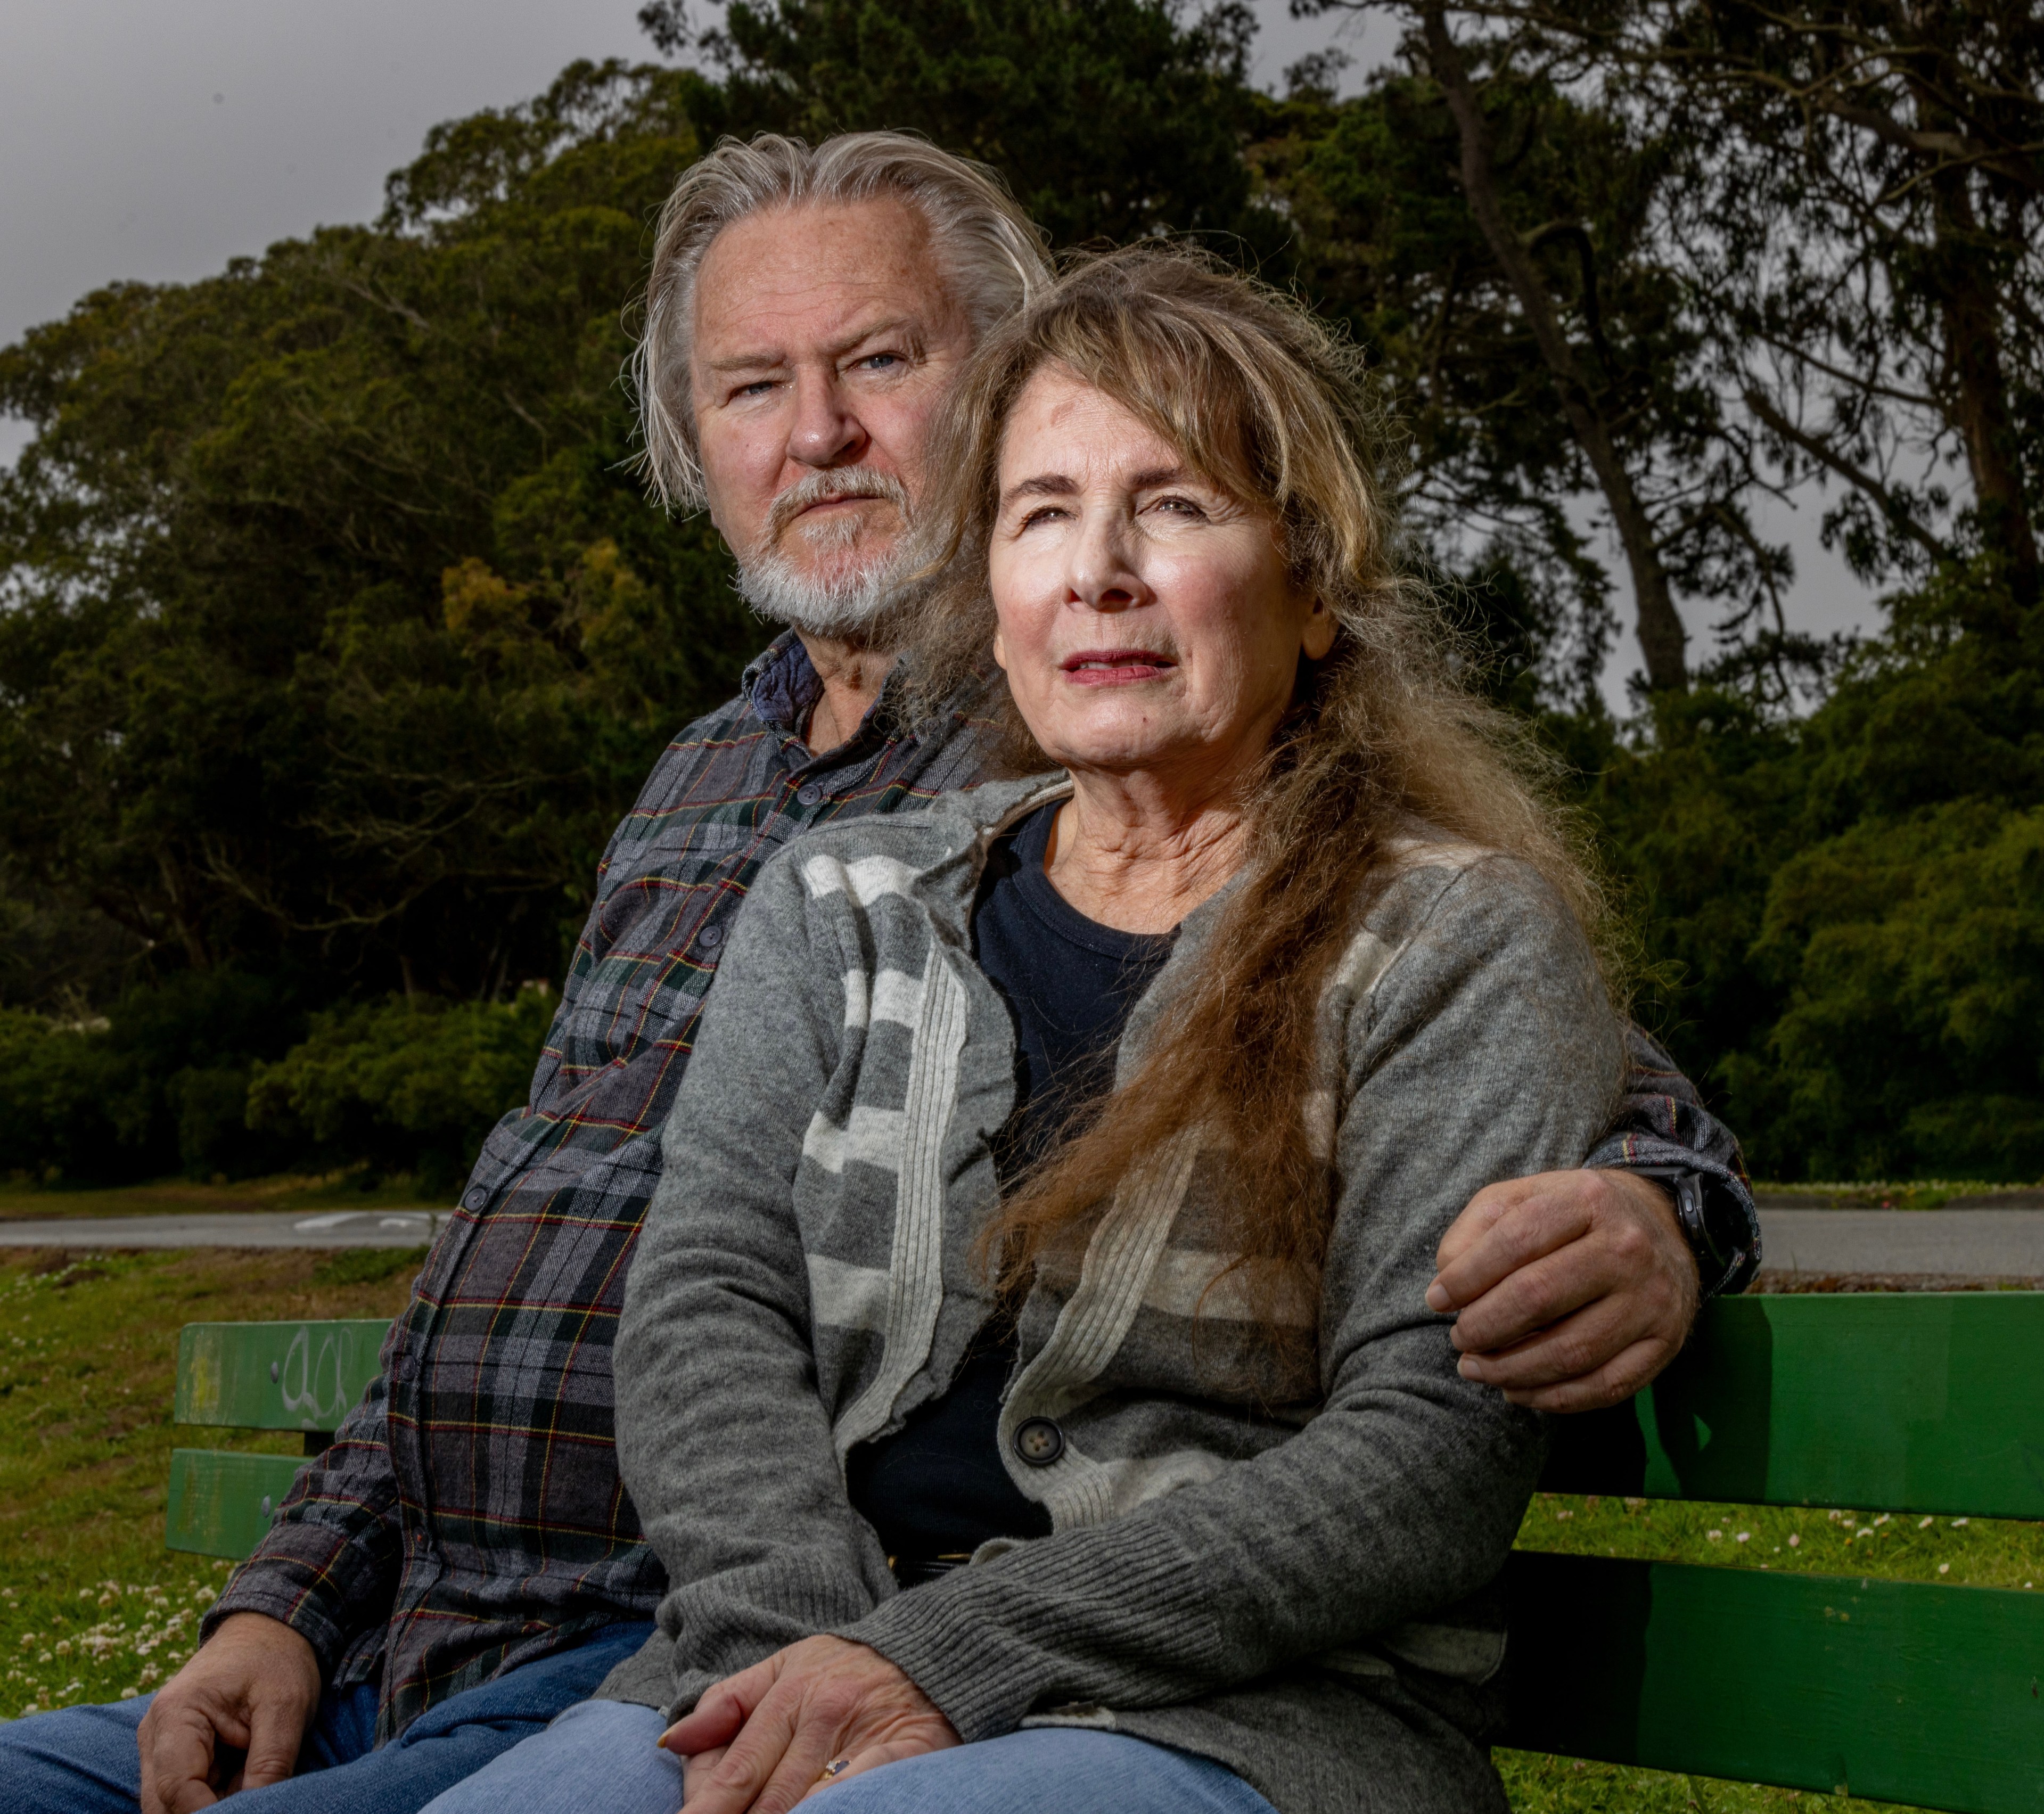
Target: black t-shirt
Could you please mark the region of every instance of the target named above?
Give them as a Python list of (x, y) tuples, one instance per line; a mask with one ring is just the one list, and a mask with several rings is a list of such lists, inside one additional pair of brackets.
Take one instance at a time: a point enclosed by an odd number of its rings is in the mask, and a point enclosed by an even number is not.
[[(994, 1141), (995, 1166), (1005, 1189), (1042, 1155), (1061, 1126), (1111, 1088), (1116, 1050), (1129, 1013), (1168, 956), (1174, 937), (1125, 933), (1085, 918), (1057, 894), (1043, 868), (1056, 804), (1030, 815), (992, 851), (975, 906), (973, 929), (976, 959), (1014, 1015), (1017, 1042), (1016, 1107)], [(854, 1450), (847, 1462), (851, 1505), (872, 1524), (897, 1566), (962, 1559), (990, 1537), (1047, 1535), (1048, 1514), (1014, 1486), (997, 1450), (999, 1403), (1017, 1351), (1012, 1320), (998, 1316), (979, 1332), (946, 1393), (914, 1412), (898, 1433)]]

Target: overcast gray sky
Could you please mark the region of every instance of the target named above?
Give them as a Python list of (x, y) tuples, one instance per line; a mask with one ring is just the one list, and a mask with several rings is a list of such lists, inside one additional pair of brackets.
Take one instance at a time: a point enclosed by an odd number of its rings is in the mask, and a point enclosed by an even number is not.
[[(432, 123), (530, 97), (574, 58), (647, 56), (633, 0), (0, 0), (0, 344), (63, 313), (83, 292), (111, 279), (190, 280), (319, 224), (362, 221), (378, 209), (385, 174), (411, 156)], [(1869, 597), (1816, 543), (1815, 505), (1773, 528), (1795, 545), (1801, 574), (1793, 603), (1801, 625), (1823, 632), (1869, 621)], [(1334, 21), (1291, 20), (1284, 0), (1253, 0), (1261, 20), (1256, 75), (1274, 87), (1285, 65), (1336, 39)], [(1343, 40), (1363, 68), (1389, 52), (1396, 34), (1381, 17), (1346, 21)], [(22, 444), (21, 425), (0, 417), (0, 461)], [(1627, 638), (1611, 682), (1637, 663)]]

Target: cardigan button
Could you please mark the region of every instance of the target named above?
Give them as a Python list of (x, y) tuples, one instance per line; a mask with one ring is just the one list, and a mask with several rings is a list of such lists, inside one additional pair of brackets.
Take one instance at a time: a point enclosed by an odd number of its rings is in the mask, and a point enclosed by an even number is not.
[(1016, 1454), (1025, 1464), (1038, 1467), (1048, 1466), (1057, 1462), (1063, 1452), (1066, 1438), (1058, 1425), (1051, 1419), (1038, 1417), (1025, 1420), (1016, 1428), (1012, 1440)]

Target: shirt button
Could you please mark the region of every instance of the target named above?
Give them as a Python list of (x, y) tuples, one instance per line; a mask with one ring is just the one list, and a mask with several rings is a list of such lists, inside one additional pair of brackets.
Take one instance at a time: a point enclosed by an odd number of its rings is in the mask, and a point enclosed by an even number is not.
[(420, 1364), (415, 1355), (408, 1351), (399, 1355), (394, 1362), (391, 1370), (394, 1378), (402, 1382), (409, 1383), (417, 1380), (420, 1372)]
[(724, 930), (720, 925), (713, 924), (703, 927), (697, 935), (697, 942), (699, 947), (713, 949), (723, 941)]
[(486, 1206), (489, 1200), (488, 1191), (478, 1186), (468, 1191), (463, 1199), (464, 1206), (472, 1211), (479, 1211)]
[(815, 782), (804, 784), (797, 791), (797, 799), (803, 806), (815, 806), (824, 799), (824, 790)]
[(1060, 1427), (1050, 1419), (1039, 1417), (1028, 1420), (1019, 1425), (1013, 1435), (1013, 1446), (1017, 1456), (1028, 1466), (1040, 1467), (1052, 1465), (1061, 1457), (1066, 1441)]

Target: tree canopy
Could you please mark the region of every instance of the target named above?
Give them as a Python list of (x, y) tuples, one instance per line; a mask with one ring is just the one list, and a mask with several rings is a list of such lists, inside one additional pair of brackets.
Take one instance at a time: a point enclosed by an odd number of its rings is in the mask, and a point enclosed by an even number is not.
[[(1274, 95), (1247, 79), (1248, 12), (1158, 0), (734, 0), (712, 34), (654, 0), (646, 62), (573, 65), (540, 97), (436, 127), (371, 224), (315, 232), (192, 285), (110, 285), (0, 352), (0, 404), (33, 431), (0, 490), (0, 1096), (28, 1132), (13, 1165), (59, 1178), (352, 1163), (448, 1175), (535, 1051), (606, 838), (667, 739), (730, 690), (766, 632), (738, 601), (715, 533), (648, 504), (623, 379), (656, 210), (678, 173), (721, 133), (905, 127), (993, 164), (1062, 246), (1185, 233), (1308, 298), (1354, 336), (1410, 440), (1409, 559), (1437, 577), (1493, 686), (1563, 754), (1639, 931), (1642, 1006), (1773, 1176), (2043, 1173), (2044, 609), (2038, 586), (2044, 29), (2005, 1), (1799, 10), (1650, 0), (1410, 6), (1400, 56), (1339, 99), (1332, 59), (1308, 60)], [(1882, 631), (1850, 649), (1792, 630), (1793, 561), (1756, 530), (1762, 500), (1821, 486), (1829, 536), (1888, 600)], [(1613, 646), (1639, 651), (1635, 716), (1614, 721), (1596, 684)]]

